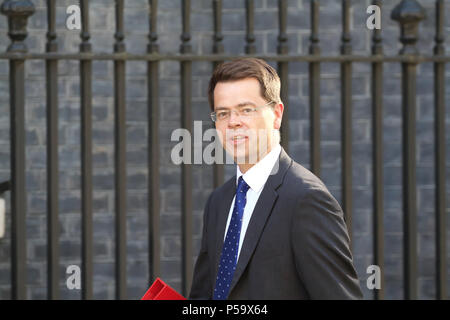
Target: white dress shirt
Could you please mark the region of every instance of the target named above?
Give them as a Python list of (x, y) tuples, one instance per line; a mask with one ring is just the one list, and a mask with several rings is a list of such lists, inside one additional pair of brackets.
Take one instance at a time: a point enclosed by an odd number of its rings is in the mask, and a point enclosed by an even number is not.
[[(244, 181), (250, 186), (246, 196), (246, 203), (242, 219), (242, 223), (239, 242), (238, 255), (239, 256), (246, 232), (248, 226), (256, 204), (266, 182), (275, 164), (279, 157), (281, 151), (281, 147), (278, 143), (272, 150), (244, 174), (240, 171), (239, 166), (236, 166), (237, 169), (236, 174), (236, 185), (240, 176), (243, 176)], [(234, 208), (235, 197), (234, 197), (230, 208), (225, 232), (224, 239), (225, 239), (228, 228)]]

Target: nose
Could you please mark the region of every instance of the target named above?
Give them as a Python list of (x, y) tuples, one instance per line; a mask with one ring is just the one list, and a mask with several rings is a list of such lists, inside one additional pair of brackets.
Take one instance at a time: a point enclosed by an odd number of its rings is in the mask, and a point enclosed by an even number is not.
[(228, 120), (228, 127), (229, 127), (233, 128), (241, 125), (241, 119), (237, 111), (232, 110)]

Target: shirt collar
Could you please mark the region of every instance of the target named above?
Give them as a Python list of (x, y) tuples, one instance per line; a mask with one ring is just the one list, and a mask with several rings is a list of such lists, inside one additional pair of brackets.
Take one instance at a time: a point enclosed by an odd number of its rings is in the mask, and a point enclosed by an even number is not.
[(239, 166), (236, 166), (237, 169), (236, 174), (236, 183), (238, 183), (239, 176), (243, 176), (243, 178), (253, 191), (259, 192), (266, 182), (275, 164), (279, 157), (281, 150), (280, 144), (277, 144), (273, 149), (258, 162), (252, 167), (244, 174), (240, 171)]

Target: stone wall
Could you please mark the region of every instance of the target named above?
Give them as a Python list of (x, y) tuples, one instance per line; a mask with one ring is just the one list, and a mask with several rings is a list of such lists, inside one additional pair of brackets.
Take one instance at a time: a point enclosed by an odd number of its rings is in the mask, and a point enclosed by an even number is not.
[[(93, 117), (94, 297), (100, 299), (114, 299), (114, 122), (113, 65), (112, 61), (94, 61), (93, 66)], [(146, 62), (130, 61), (127, 65), (127, 267), (128, 299), (139, 299), (148, 287), (147, 172), (147, 95)], [(26, 68), (27, 248), (28, 299), (46, 299), (46, 196), (46, 173), (45, 62), (38, 60), (27, 60)], [(69, 290), (66, 286), (66, 268), (70, 265), (81, 265), (80, 140), (80, 98), (79, 61), (59, 61), (59, 82), (60, 237), (61, 299), (80, 299), (80, 290)], [(170, 161), (170, 150), (177, 143), (170, 140), (172, 131), (181, 127), (180, 108), (180, 67), (178, 62), (165, 61), (160, 64), (161, 212), (161, 278), (175, 288), (181, 290), (181, 168)], [(385, 282), (387, 299), (403, 299), (402, 213), (401, 68), (399, 63), (386, 63), (384, 71), (384, 172)], [(366, 268), (373, 263), (372, 245), (371, 84), (370, 63), (353, 63), (353, 70), (353, 221), (353, 247), (354, 259), (366, 299), (372, 299), (373, 292), (366, 287)], [(435, 299), (434, 158), (433, 65), (426, 62), (418, 67), (417, 98), (417, 174), (419, 299)], [(322, 63), (321, 90), (322, 178), (334, 196), (341, 201), (340, 82), (339, 63)], [(289, 93), (290, 149), (291, 157), (309, 168), (309, 124), (308, 63), (289, 63)], [(90, 5), (91, 41), (94, 52), (113, 52), (115, 25), (113, 1), (91, 0)], [(148, 42), (148, 0), (125, 0), (125, 40), (127, 51), (134, 53), (145, 53)], [(278, 30), (277, 0), (255, 0), (255, 32), (257, 53), (276, 54)], [(223, 41), (226, 53), (244, 54), (246, 21), (245, 0), (225, 0), (223, 4)], [(179, 52), (181, 28), (181, 6), (178, 0), (159, 1), (158, 16), (158, 40), (161, 53)], [(309, 43), (310, 9), (308, 0), (290, 0), (288, 4), (288, 41), (290, 54), (307, 54)], [(322, 0), (320, 10), (320, 44), (323, 55), (338, 55), (341, 39), (341, 6), (338, 0)], [(192, 51), (197, 54), (211, 53), (213, 42), (212, 0), (192, 0)], [(0, 60), (0, 181), (9, 179), (10, 173), (8, 60)], [(198, 252), (201, 235), (203, 207), (212, 188), (212, 167), (204, 164), (193, 166), (193, 207), (194, 253)], [(207, 84), (213, 67), (207, 62), (193, 62), (192, 86), (193, 119), (208, 121)], [(351, 30), (353, 53), (370, 55), (371, 31), (366, 28), (367, 8), (371, 0), (353, 1), (351, 12)], [(46, 1), (35, 0), (36, 13), (29, 19), (27, 43), (30, 52), (45, 52), (47, 26)], [(59, 50), (63, 52), (78, 52), (80, 40), (79, 31), (66, 29), (66, 7), (79, 1), (60, 0), (56, 16)], [(382, 11), (382, 34), (385, 53), (394, 56), (400, 49), (398, 24), (390, 19), (392, 8), (400, 1), (385, 1)], [(10, 229), (0, 241), (0, 299), (10, 299)], [(434, 1), (422, 0), (428, 19), (420, 24), (418, 47), (423, 54), (431, 54), (434, 43)], [(8, 44), (6, 16), (0, 18), (0, 52), (4, 52)], [(445, 33), (450, 32), (450, 2), (446, 1)], [(447, 110), (450, 106), (450, 81), (446, 80)], [(7, 225), (11, 222), (8, 192), (7, 197)], [(229, 164), (226, 169), (227, 178), (233, 174), (235, 168)], [(450, 147), (447, 147), (447, 166), (450, 166)], [(446, 78), (450, 77), (450, 65), (446, 66)], [(446, 125), (450, 130), (450, 116), (446, 116)], [(445, 43), (448, 53), (449, 39)], [(447, 247), (450, 254), (450, 240)]]

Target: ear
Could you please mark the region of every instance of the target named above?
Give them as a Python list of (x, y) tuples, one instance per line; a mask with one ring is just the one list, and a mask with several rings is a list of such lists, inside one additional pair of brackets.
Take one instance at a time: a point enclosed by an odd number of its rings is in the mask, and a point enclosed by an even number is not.
[(284, 108), (284, 107), (283, 103), (280, 103), (276, 105), (273, 110), (274, 110), (275, 117), (274, 124), (274, 128), (278, 130), (280, 129), (281, 125)]

